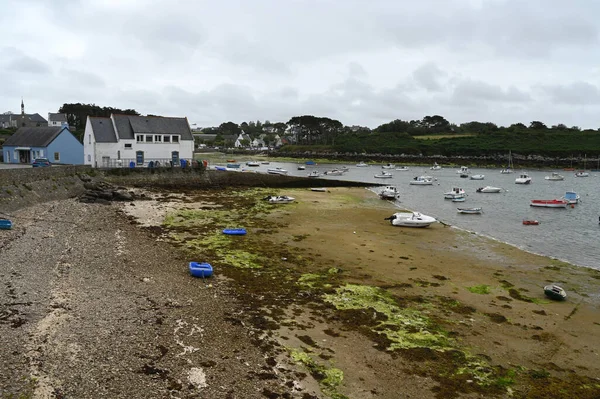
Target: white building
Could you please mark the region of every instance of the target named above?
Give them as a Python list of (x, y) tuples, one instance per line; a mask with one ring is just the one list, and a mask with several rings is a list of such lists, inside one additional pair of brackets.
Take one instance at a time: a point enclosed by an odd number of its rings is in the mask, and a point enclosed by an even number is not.
[(48, 113), (48, 126), (55, 126), (68, 127), (67, 115), (63, 113)]
[(84, 164), (96, 167), (145, 166), (151, 161), (165, 166), (171, 162), (175, 165), (179, 165), (181, 160), (191, 161), (193, 157), (194, 141), (187, 118), (123, 115), (113, 114), (109, 117), (87, 117), (84, 139)]

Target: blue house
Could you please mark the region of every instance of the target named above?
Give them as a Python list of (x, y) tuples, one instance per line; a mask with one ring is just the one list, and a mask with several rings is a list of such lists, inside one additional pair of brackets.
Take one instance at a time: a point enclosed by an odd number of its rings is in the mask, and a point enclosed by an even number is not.
[(83, 144), (72, 134), (66, 126), (50, 126), (46, 127), (24, 127), (20, 128), (3, 143), (3, 155), (4, 163), (18, 163), (31, 164), (35, 158), (47, 158), (52, 164), (84, 164), (84, 157)]

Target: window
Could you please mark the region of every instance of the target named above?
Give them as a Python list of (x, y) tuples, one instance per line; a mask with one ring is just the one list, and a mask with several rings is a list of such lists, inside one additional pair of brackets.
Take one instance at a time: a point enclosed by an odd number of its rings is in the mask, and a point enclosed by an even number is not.
[(117, 159), (120, 160), (121, 158), (121, 153), (119, 149), (117, 152)]
[(59, 152), (55, 152), (54, 155), (54, 160), (55, 162), (59, 162), (60, 160), (60, 154)]
[(171, 141), (171, 136), (165, 135), (163, 138), (164, 143), (170, 143)]
[(172, 142), (175, 143), (179, 143), (179, 136), (172, 136)]
[(155, 135), (154, 137), (154, 141), (158, 143), (158, 142), (162, 142), (162, 135)]
[(144, 141), (144, 135), (136, 135), (136, 142), (138, 142), (139, 143)]
[(87, 161), (90, 162), (91, 162), (91, 154), (88, 154), (87, 157)]
[(91, 133), (88, 137), (88, 143), (91, 144)]
[(132, 144), (130, 143), (126, 143), (125, 145), (124, 143), (124, 148), (127, 149), (132, 149)]
[(153, 141), (153, 136), (151, 135), (146, 135), (145, 141), (149, 143), (152, 143)]

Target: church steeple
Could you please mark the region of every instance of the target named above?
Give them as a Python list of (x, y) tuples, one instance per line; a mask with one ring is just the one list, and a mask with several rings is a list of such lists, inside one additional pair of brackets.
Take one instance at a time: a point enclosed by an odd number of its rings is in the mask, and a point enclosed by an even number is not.
[(21, 114), (24, 118), (25, 113), (24, 110), (24, 104), (23, 99), (22, 97), (21, 106)]

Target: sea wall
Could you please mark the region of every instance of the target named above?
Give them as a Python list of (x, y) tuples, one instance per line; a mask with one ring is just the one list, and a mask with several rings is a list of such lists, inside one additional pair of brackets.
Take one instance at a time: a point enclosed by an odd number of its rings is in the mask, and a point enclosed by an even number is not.
[(0, 169), (0, 217), (8, 215), (15, 210), (35, 204), (80, 196), (86, 191), (82, 177), (87, 180), (90, 176), (95, 180), (106, 181), (119, 186), (171, 190), (185, 190), (207, 188), (251, 187), (293, 188), (314, 187), (362, 187), (370, 185), (362, 182), (341, 181), (328, 179), (317, 179), (246, 172), (211, 171), (200, 168), (165, 168), (153, 169), (145, 168), (100, 170), (85, 166), (58, 166), (46, 168)]

